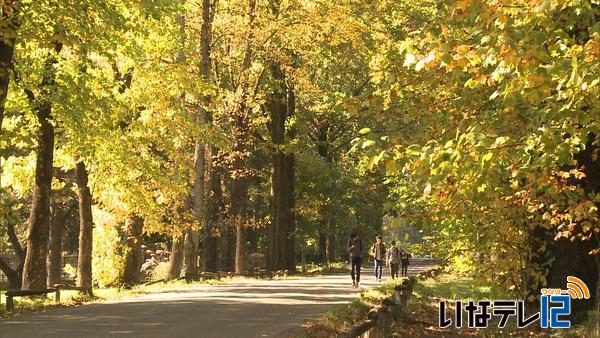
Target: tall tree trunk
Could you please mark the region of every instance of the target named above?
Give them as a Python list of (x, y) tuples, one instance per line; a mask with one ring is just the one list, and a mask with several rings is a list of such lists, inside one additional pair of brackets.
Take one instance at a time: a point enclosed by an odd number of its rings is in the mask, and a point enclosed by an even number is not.
[(0, 45), (0, 135), (2, 129), (5, 107), (5, 102), (9, 86), (11, 69), (13, 68), (13, 64), (14, 48), (18, 29), (20, 25), (19, 16), (19, 9), (20, 1), (12, 1), (7, 3), (3, 3), (3, 8), (0, 8), (0, 12), (2, 20), (0, 22)]
[[(280, 168), (280, 159), (276, 152), (272, 155), (271, 176), (270, 209), (270, 221), (268, 227), (268, 240), (267, 263), (267, 271), (276, 271), (279, 265), (279, 238), (281, 221), (280, 210), (280, 196), (281, 192), (279, 188), (281, 179)], [(274, 126), (276, 121), (271, 116), (271, 122)], [(273, 126), (272, 129), (276, 129)]]
[(168, 279), (174, 279), (180, 277), (180, 275), (183, 263), (183, 253), (184, 245), (183, 234), (178, 234), (173, 236), (171, 248), (171, 253), (169, 259), (168, 275)]
[[(54, 65), (57, 61), (55, 56), (50, 52), (45, 65), (46, 71), (41, 84), (42, 93), (37, 98), (30, 90), (25, 91), (40, 125), (37, 134), (35, 181), (27, 235), (27, 251), (23, 271), (22, 289), (27, 290), (43, 289), (46, 285), (47, 272), (46, 267), (48, 236), (50, 224), (50, 208), (51, 184), (53, 171), (54, 129), (51, 112), (51, 88), (55, 81)], [(54, 42), (54, 53), (58, 54), (62, 48), (62, 44)]]
[(234, 139), (232, 157), (232, 176), (231, 205), (232, 217), (234, 221), (236, 234), (235, 259), (235, 273), (242, 275), (245, 271), (246, 247), (246, 240), (245, 229), (246, 225), (248, 194), (246, 166), (247, 150), (250, 135), (249, 124), (249, 108), (247, 102), (249, 98), (249, 83), (250, 79), (249, 75), (253, 51), (252, 45), (254, 25), (256, 0), (249, 0), (247, 14), (249, 21), (246, 36), (246, 43), (244, 56), (240, 72), (240, 78), (238, 92), (239, 100), (232, 114), (232, 132)]
[[(235, 268), (234, 270), (236, 274), (241, 274), (245, 273), (246, 249), (246, 214), (248, 195), (246, 181), (246, 177), (238, 177), (233, 181), (232, 198), (232, 214), (235, 226), (236, 233)], [(234, 168), (243, 169), (243, 167), (234, 164)]]
[[(217, 152), (217, 147), (205, 145), (206, 158), (205, 167), (206, 190), (210, 192), (203, 196), (204, 213), (203, 218), (204, 223), (203, 250), (204, 271), (211, 272), (217, 272), (217, 238), (215, 235), (215, 228), (218, 217), (220, 198), (221, 183), (213, 163), (213, 158)], [(211, 77), (211, 52), (210, 48), (212, 37), (212, 21), (215, 15), (211, 11), (212, 5), (210, 0), (202, 0), (202, 21), (200, 43), (200, 74), (204, 81), (209, 82)], [(211, 123), (211, 115), (207, 108), (211, 100), (209, 96), (203, 95), (201, 98), (202, 105), (200, 115), (203, 123)]]
[[(318, 230), (318, 250), (317, 255), (319, 262), (324, 263), (328, 263), (328, 256), (327, 254), (329, 231), (327, 220), (324, 219), (320, 221), (321, 228), (327, 228), (327, 231)], [(322, 126), (319, 130), (318, 140), (317, 147), (317, 151), (321, 158), (327, 162), (331, 162), (329, 151), (329, 147), (328, 134), (329, 128), (326, 126)]]
[(247, 239), (248, 243), (247, 250), (248, 254), (252, 254), (257, 252), (258, 246), (258, 234), (259, 236), (257, 229), (253, 228), (249, 228), (248, 230), (247, 228)]
[[(80, 160), (76, 165), (76, 179), (78, 195), (80, 227), (79, 230), (79, 241), (78, 264), (76, 284), (79, 287), (92, 289), (92, 262), (93, 240), (93, 226), (92, 203), (92, 196), (88, 184), (88, 172), (84, 162)], [(91, 291), (89, 295), (91, 296)]]
[[(211, 159), (208, 172), (210, 187), (210, 193), (207, 197), (207, 207), (205, 221), (205, 228), (203, 246), (204, 271), (211, 272), (217, 272), (217, 241), (218, 237), (216, 235), (218, 228), (218, 222), (220, 218), (220, 206), (222, 198), (222, 192), (220, 176), (217, 171), (213, 166)], [(213, 153), (217, 150), (213, 147), (210, 153)]]
[(126, 241), (125, 264), (122, 277), (121, 275), (121, 282), (128, 285), (137, 283), (139, 280), (141, 267), (143, 258), (143, 254), (141, 245), (142, 239), (143, 219), (136, 215), (130, 215), (126, 220)]
[(235, 236), (232, 227), (228, 224), (223, 224), (221, 231), (221, 248), (220, 255), (219, 270), (224, 271), (233, 271), (235, 252)]
[[(295, 272), (295, 242), (293, 234), (295, 230), (295, 216), (293, 212), (294, 202), (295, 158), (293, 154), (287, 153), (283, 149), (286, 142), (286, 119), (295, 113), (295, 99), (293, 90), (286, 85), (285, 76), (279, 65), (274, 63), (270, 66), (274, 83), (268, 106), (271, 120), (269, 126), (271, 141), (274, 146), (271, 168), (271, 192), (270, 201), (271, 221), (269, 227), (269, 246), (267, 264), (268, 270), (287, 269)], [(293, 130), (288, 137), (293, 137)]]
[(326, 256), (327, 248), (327, 236), (325, 232), (320, 230), (318, 230), (318, 236), (317, 257), (317, 261), (321, 263), (325, 263), (326, 262), (327, 254)]
[(35, 183), (27, 236), (27, 252), (24, 266), (22, 288), (25, 290), (30, 290), (43, 289), (46, 284), (46, 265), (47, 249), (50, 220), (50, 204), (52, 172), (54, 137), (54, 128), (49, 120), (50, 110), (48, 106), (45, 112), (38, 112), (38, 120), (40, 124), (40, 130), (38, 133), (38, 139)]
[(47, 282), (48, 287), (61, 283), (62, 279), (62, 242), (65, 224), (65, 221), (70, 211), (70, 207), (61, 208), (58, 203), (55, 203), (51, 208), (51, 215), (49, 237), (47, 267), (48, 271)]
[(194, 229), (187, 229), (184, 236), (183, 266), (181, 272), (181, 276), (188, 279), (193, 278), (197, 275), (198, 243), (199, 245), (199, 231)]
[[(194, 172), (195, 176), (193, 185), (192, 202), (192, 209), (197, 219), (201, 222), (202, 216), (202, 204), (204, 193), (204, 164), (205, 160), (204, 145), (199, 138), (196, 142), (194, 152)], [(181, 277), (192, 278), (197, 275), (197, 265), (199, 242), (200, 234), (198, 229), (186, 229), (183, 239), (184, 243), (183, 248), (183, 266), (181, 272)], [(180, 52), (178, 57), (178, 61), (183, 64), (185, 61), (185, 55), (183, 51), (185, 46), (186, 41), (185, 26), (185, 13), (178, 15), (178, 22), (180, 26), (181, 44)], [(201, 106), (198, 113), (197, 118), (199, 124), (204, 123), (205, 115)]]
[[(591, 293), (597, 292), (600, 288), (600, 267), (597, 263), (597, 255), (590, 255), (589, 253), (600, 246), (600, 241), (597, 235), (591, 238), (583, 241), (578, 239), (573, 241), (565, 238), (562, 238), (552, 244), (552, 252), (554, 259), (548, 278), (549, 287), (561, 288), (565, 285), (567, 276), (571, 275), (582, 279), (587, 285)], [(586, 149), (577, 154), (576, 159), (579, 167), (584, 167), (586, 176), (582, 180), (581, 184), (585, 191), (589, 195), (600, 194), (600, 159), (598, 159), (600, 148), (594, 145), (595, 135), (590, 135), (590, 140), (586, 145)], [(593, 294), (590, 300), (579, 300), (577, 306), (576, 311), (592, 310), (596, 306), (595, 301), (600, 295), (598, 294)], [(600, 203), (596, 203), (596, 207), (600, 207)]]
[[(248, 231), (248, 253), (254, 253), (258, 252), (258, 242), (260, 234), (258, 228), (254, 227)], [(253, 214), (255, 224), (260, 224), (261, 220), (261, 210), (263, 205), (263, 201), (260, 195), (257, 195), (254, 201), (253, 210)], [(257, 180), (256, 184), (258, 187), (261, 183)]]
[(336, 248), (335, 239), (335, 235), (334, 233), (330, 233), (327, 237), (327, 263), (331, 263), (335, 261), (335, 246)]
[[(296, 265), (295, 236), (296, 226), (296, 216), (294, 211), (295, 205), (295, 154), (287, 152), (283, 159), (283, 165), (284, 169), (283, 182), (286, 189), (284, 196), (284, 202), (282, 205), (282, 211), (286, 216), (285, 235), (286, 238), (284, 264), (289, 273), (293, 273), (297, 272)], [(286, 99), (287, 107), (287, 114), (286, 118), (296, 115), (296, 99), (294, 90), (291, 85), (287, 85), (286, 88), (287, 95)], [(287, 133), (288, 139), (293, 139), (296, 135), (296, 129), (294, 125)]]
[(281, 267), (282, 253), (284, 244), (283, 240), (285, 231), (281, 228), (284, 226), (283, 201), (283, 195), (285, 188), (283, 185), (283, 158), (285, 155), (281, 148), (285, 142), (285, 118), (286, 110), (284, 94), (281, 89), (283, 86), (283, 75), (278, 65), (273, 65), (271, 68), (274, 82), (274, 90), (269, 99), (269, 107), (270, 119), (269, 130), (274, 149), (271, 160), (271, 181), (270, 204), (270, 221), (268, 233), (269, 241), (267, 264), (268, 271), (276, 271)]
[(285, 192), (283, 196), (282, 212), (285, 216), (284, 220), (285, 226), (281, 227), (284, 232), (284, 242), (283, 246), (285, 249), (282, 254), (283, 267), (288, 270), (288, 273), (292, 273), (296, 272), (295, 234), (296, 220), (294, 211), (293, 211), (295, 203), (295, 156), (292, 154), (286, 154), (283, 159), (284, 174), (283, 183), (285, 186)]

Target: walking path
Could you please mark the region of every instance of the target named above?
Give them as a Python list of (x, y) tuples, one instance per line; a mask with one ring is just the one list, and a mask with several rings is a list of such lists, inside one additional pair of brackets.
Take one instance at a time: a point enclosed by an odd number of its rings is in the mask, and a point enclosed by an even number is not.
[[(241, 282), (233, 282), (219, 286), (202, 286), (197, 288), (152, 294), (110, 302), (92, 304), (75, 307), (50, 309), (46, 311), (15, 316), (0, 323), (0, 338), (71, 337), (142, 337), (147, 338), (186, 337), (218, 338), (225, 337), (287, 337), (290, 332), (298, 332), (305, 321), (314, 317), (333, 307), (345, 304), (355, 297), (360, 290), (352, 288), (350, 277), (346, 274), (293, 278), (282, 280), (253, 280)], [(364, 289), (376, 285), (373, 280), (372, 269), (364, 269), (362, 279)], [(427, 267), (422, 265), (413, 265), (408, 273), (418, 273)]]

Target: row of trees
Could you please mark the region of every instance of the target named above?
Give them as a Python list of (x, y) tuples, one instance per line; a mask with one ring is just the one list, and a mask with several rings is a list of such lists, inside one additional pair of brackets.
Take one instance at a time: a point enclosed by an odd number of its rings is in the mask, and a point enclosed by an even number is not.
[(249, 272), (248, 253), (263, 253), (267, 270), (296, 270), (296, 260), (302, 257), (321, 262), (336, 260), (342, 253), (342, 238), (358, 227), (365, 235), (375, 233), (381, 222), (384, 190), (377, 187), (378, 175), (362, 168), (360, 154), (346, 153), (366, 118), (354, 105), (370, 93), (368, 69), (372, 34), (366, 22), (372, 11), (371, 5), (354, 2), (341, 3), (282, 1), (152, 1), (118, 2), (91, 1), (84, 4), (2, 1), (2, 154), (2, 234), (13, 245), (1, 247), (4, 254), (14, 253), (23, 266), (1, 265), (14, 286), (35, 290), (60, 279), (60, 257), (65, 228), (72, 234), (73, 223), (79, 221), (77, 285), (132, 283), (139, 279), (143, 244), (158, 240), (170, 243), (169, 277), (193, 277), (199, 270)]
[[(237, 0), (101, 2), (52, 6), (43, 1), (33, 4), (4, 0), (2, 4), (2, 83), (2, 201), (6, 238), (19, 240), (26, 207), (31, 205), (24, 279), (42, 280), (48, 227), (67, 207), (49, 209), (56, 197), (78, 190), (83, 211), (91, 199), (94, 230), (94, 280), (120, 266), (122, 282), (135, 277), (139, 264), (141, 236), (165, 236), (171, 244), (171, 276), (192, 276), (198, 272), (196, 256), (202, 255), (202, 270), (248, 271), (248, 253), (264, 253), (268, 270), (293, 269), (302, 254), (321, 262), (342, 257), (342, 238), (357, 227), (365, 238), (381, 229), (383, 213), (393, 216), (389, 226), (416, 225), (426, 236), (424, 246), (465, 273), (475, 273), (502, 293), (534, 300), (541, 287), (563, 287), (567, 275), (578, 275), (599, 295), (598, 151), (600, 10), (596, 0), (548, 1), (354, 1)], [(100, 264), (124, 253), (118, 264)], [(81, 216), (81, 233), (89, 233), (89, 226)], [(86, 185), (93, 198), (85, 198)]]

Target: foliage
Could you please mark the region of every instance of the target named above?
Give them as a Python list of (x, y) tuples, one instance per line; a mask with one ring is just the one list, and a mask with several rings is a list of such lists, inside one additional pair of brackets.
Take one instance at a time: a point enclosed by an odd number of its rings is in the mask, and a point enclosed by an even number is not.
[[(585, 149), (592, 151), (598, 145), (598, 58), (599, 24), (593, 19), (600, 13), (597, 1), (491, 1), (458, 1), (433, 5), (425, 1), (415, 4), (397, 3), (396, 19), (407, 24), (400, 29), (381, 36), (380, 47), (371, 64), (372, 80), (377, 89), (373, 97), (375, 118), (385, 122), (386, 130), (380, 133), (367, 129), (354, 148), (365, 148), (372, 168), (385, 168), (393, 203), (387, 206), (400, 217), (422, 226), (436, 256), (457, 263), (462, 267), (477, 266), (477, 273), (485, 279), (498, 281), (497, 288), (525, 297), (547, 283), (546, 276), (552, 261), (546, 256), (552, 244), (539, 234), (549, 230), (556, 239), (563, 237), (598, 248), (598, 192), (586, 187), (585, 177), (593, 174), (582, 165), (581, 155)], [(597, 161), (597, 154), (593, 152), (592, 161)]]
[[(566, 238), (597, 255), (600, 194), (592, 184), (595, 174), (588, 164), (598, 163), (599, 103), (600, 8), (597, 0), (545, 1), (422, 0), (342, 1), (211, 1), (210, 76), (200, 76), (199, 55), (202, 27), (202, 2), (149, 0), (75, 3), (64, 1), (19, 1), (20, 25), (1, 30), (3, 39), (16, 38), (13, 67), (4, 66), (11, 76), (0, 138), (0, 159), (2, 166), (0, 225), (17, 224), (18, 237), (23, 240), (34, 175), (37, 124), (34, 113), (38, 100), (51, 101), (56, 135), (54, 167), (68, 172), (78, 160), (86, 163), (95, 204), (94, 279), (100, 285), (112, 285), (123, 266), (123, 220), (134, 214), (144, 219), (144, 233), (177, 237), (187, 229), (203, 229), (206, 220), (193, 213), (190, 205), (196, 174), (196, 145), (207, 145), (220, 190), (215, 232), (220, 238), (232, 220), (233, 185), (239, 177), (248, 177), (251, 206), (244, 217), (257, 234), (257, 256), (266, 254), (272, 154), (279, 152), (295, 155), (295, 245), (311, 260), (321, 255), (323, 238), (334, 240), (337, 259), (346, 255), (341, 246), (350, 232), (357, 230), (366, 241), (384, 230), (412, 252), (429, 253), (451, 264), (461, 273), (476, 273), (504, 293), (527, 297), (547, 282), (553, 238)], [(283, 86), (286, 93), (282, 99), (295, 107), (294, 114), (285, 118), (286, 142), (275, 145), (270, 135), (273, 92)], [(55, 59), (56, 82), (50, 89), (42, 85), (49, 59)], [(396, 238), (404, 227), (418, 229), (413, 238)], [(205, 122), (199, 111), (209, 113)], [(392, 220), (383, 225), (384, 215)]]
[(119, 220), (114, 218), (106, 211), (95, 209), (94, 215), (95, 223), (94, 231), (93, 235), (94, 241), (92, 264), (92, 268), (94, 284), (104, 287), (113, 286), (117, 284), (124, 266), (123, 244), (124, 240), (122, 234), (119, 230)]

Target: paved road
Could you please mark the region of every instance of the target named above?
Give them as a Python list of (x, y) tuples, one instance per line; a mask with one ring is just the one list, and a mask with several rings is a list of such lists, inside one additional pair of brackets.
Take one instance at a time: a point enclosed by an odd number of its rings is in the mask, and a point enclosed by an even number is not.
[[(152, 294), (110, 302), (93, 304), (76, 307), (51, 309), (43, 312), (21, 315), (0, 322), (0, 338), (69, 337), (142, 337), (146, 338), (187, 337), (217, 338), (226, 337), (287, 337), (290, 332), (297, 331), (306, 320), (316, 317), (327, 309), (344, 304), (356, 296), (359, 290), (350, 287), (350, 277), (345, 274), (317, 277), (262, 281), (234, 282), (219, 286), (202, 286), (197, 288)], [(374, 286), (371, 268), (363, 272), (363, 288)], [(415, 266), (410, 269), (411, 274), (421, 271), (424, 266)]]

